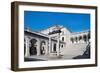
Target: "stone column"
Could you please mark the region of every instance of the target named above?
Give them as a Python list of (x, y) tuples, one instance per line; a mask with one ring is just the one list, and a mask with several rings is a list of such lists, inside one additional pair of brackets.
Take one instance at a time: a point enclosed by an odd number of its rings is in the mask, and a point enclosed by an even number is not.
[(60, 54), (60, 46), (59, 48), (60, 42), (60, 36), (58, 32), (57, 44), (57, 56), (61, 55)]
[(82, 35), (82, 43), (84, 43), (84, 39)]
[(45, 49), (45, 55), (48, 55), (48, 42), (46, 40)]
[(76, 45), (76, 39), (74, 37), (74, 42)]
[(41, 43), (39, 38), (38, 40), (37, 38), (37, 55), (40, 55), (40, 43)]
[(51, 51), (51, 37), (49, 35), (49, 55)]
[(87, 34), (86, 41), (88, 44), (88, 36)]
[(29, 49), (29, 38), (27, 37), (25, 37), (26, 43), (25, 41), (26, 45), (25, 47), (26, 47), (25, 53), (25, 57), (26, 57), (30, 56)]
[(54, 42), (52, 40), (51, 47), (51, 51), (54, 52)]
[(77, 37), (77, 41), (79, 44), (79, 37)]

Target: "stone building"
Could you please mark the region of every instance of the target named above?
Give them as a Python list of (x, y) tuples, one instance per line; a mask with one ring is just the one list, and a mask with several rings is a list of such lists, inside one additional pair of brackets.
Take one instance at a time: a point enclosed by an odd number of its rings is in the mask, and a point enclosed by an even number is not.
[(76, 32), (74, 33), (70, 31), (66, 28), (60, 25), (57, 25), (50, 27), (46, 29), (39, 31), (38, 32), (29, 30), (24, 30), (24, 53), (25, 57), (34, 56), (44, 55), (55, 56), (69, 56), (70, 54), (70, 58), (74, 57), (75, 56), (83, 54), (83, 53), (86, 49), (86, 47), (88, 44), (90, 40), (90, 32), (85, 30), (85, 31), (80, 32)]

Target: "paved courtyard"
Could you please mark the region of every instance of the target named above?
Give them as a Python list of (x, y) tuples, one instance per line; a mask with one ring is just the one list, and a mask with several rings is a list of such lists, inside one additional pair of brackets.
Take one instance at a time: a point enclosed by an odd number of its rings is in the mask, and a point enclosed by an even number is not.
[(42, 55), (40, 56), (30, 56), (26, 58), (25, 57), (25, 61), (43, 61), (54, 60), (58, 60), (69, 59), (73, 59), (71, 58), (75, 56), (70, 55), (59, 56), (53, 55), (55, 56), (51, 55), (53, 56), (46, 55)]

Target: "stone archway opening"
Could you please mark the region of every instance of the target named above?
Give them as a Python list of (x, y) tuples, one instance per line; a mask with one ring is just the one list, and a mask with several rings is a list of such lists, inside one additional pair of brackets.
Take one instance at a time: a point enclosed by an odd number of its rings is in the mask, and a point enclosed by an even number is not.
[(43, 55), (46, 53), (46, 42), (45, 41), (41, 41), (40, 46), (40, 54)]
[(31, 43), (29, 53), (30, 51), (30, 55), (37, 55), (37, 40), (35, 39), (31, 39), (30, 42)]
[(79, 41), (82, 40), (82, 36), (79, 36)]
[(53, 50), (54, 52), (58, 51), (56, 50), (57, 48), (56, 47), (56, 43), (54, 43)]
[(87, 40), (87, 36), (85, 34), (83, 37), (84, 42), (88, 41)]
[(71, 36), (70, 40), (73, 44), (74, 42), (74, 40)]
[(76, 36), (75, 38), (76, 44), (78, 42), (78, 38)]

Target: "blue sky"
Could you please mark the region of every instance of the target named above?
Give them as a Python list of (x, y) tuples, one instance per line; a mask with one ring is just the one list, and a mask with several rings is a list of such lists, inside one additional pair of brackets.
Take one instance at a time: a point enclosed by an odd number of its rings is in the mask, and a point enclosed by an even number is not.
[(90, 30), (90, 14), (86, 14), (72, 13), (67, 13), (53, 12), (46, 12), (32, 11), (24, 11), (24, 28), (28, 28), (32, 30), (37, 31), (48, 28), (49, 27), (55, 25), (62, 25), (68, 29), (70, 30), (68, 31), (74, 32), (78, 32), (88, 30)]

